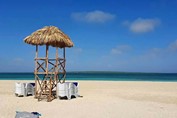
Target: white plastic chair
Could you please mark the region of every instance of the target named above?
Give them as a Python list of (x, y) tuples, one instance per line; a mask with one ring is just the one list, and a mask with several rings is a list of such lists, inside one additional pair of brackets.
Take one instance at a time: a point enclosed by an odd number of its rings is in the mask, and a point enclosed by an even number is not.
[(26, 94), (25, 95), (26, 92), (25, 87), (25, 83), (17, 83), (19, 82), (15, 83), (15, 95), (18, 96), (25, 96)]
[(26, 96), (29, 95), (34, 95), (34, 91), (35, 85), (34, 83), (26, 83), (25, 90), (26, 88), (26, 94), (25, 92)]
[(77, 97), (78, 97), (78, 85), (77, 87), (78, 83), (77, 82), (73, 83), (74, 82), (67, 82), (63, 83), (58, 83), (57, 86), (57, 97), (61, 98), (66, 97), (68, 98), (66, 99), (71, 99), (72, 96)]
[(21, 96), (34, 95), (34, 87), (35, 87), (34, 83), (21, 83), (17, 82), (16, 84), (15, 82), (15, 95), (17, 96)]

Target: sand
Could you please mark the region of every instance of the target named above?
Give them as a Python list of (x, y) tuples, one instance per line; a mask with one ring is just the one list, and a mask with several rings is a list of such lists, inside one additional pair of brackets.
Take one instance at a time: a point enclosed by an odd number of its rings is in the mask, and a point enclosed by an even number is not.
[(177, 118), (177, 82), (123, 82), (117, 81), (119, 82), (95, 81), (79, 81), (79, 94), (84, 97), (81, 97), (75, 99), (67, 100), (62, 100), (56, 99), (51, 102), (47, 102), (43, 101), (39, 102), (33, 96), (25, 97), (15, 97), (14, 93), (15, 87), (15, 82), (24, 82), (20, 80), (19, 81), (9, 80), (11, 81), (4, 80), (0, 80), (0, 118), (14, 118), (16, 111), (27, 111), (29, 112), (36, 111), (42, 114), (41, 118)]

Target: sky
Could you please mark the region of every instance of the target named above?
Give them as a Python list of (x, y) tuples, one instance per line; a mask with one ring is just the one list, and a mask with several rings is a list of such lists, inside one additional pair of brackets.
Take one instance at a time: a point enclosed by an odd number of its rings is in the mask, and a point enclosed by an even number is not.
[[(0, 72), (33, 72), (34, 68), (35, 46), (24, 43), (23, 39), (35, 31), (46, 26), (56, 26), (69, 36), (74, 43), (74, 48), (66, 48), (66, 71), (108, 71), (131, 72), (149, 72), (172, 73), (177, 73), (177, 0), (100, 0), (33, 0), (27, 1), (21, 0), (0, 0)], [(54, 57), (56, 51), (50, 46), (50, 57)], [(45, 51), (45, 47), (40, 47), (39, 50), (42, 57)]]

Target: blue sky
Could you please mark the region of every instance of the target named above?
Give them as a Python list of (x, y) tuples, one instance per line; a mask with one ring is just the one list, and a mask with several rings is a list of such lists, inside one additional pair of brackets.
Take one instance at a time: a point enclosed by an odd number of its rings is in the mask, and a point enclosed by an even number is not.
[[(177, 72), (177, 0), (131, 0), (127, 1), (123, 0), (56, 0), (41, 1), (37, 0), (23, 1), (15, 0), (17, 1), (4, 0), (0, 0), (0, 41), (1, 39), (0, 48), (0, 72), (32, 72), (34, 69), (34, 65), (35, 47), (24, 43), (23, 39), (38, 29), (51, 25), (58, 27), (69, 36), (75, 45), (73, 48), (68, 48), (66, 53), (67, 59), (67, 71), (114, 71), (137, 72)], [(54, 56), (54, 50), (50, 48), (51, 49), (50, 56)], [(44, 53), (44, 48), (40, 47), (40, 52)]]

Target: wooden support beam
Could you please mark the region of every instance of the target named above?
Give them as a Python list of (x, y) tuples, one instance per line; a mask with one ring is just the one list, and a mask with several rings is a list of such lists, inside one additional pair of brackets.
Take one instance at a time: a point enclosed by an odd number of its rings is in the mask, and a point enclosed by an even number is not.
[(46, 73), (48, 76), (48, 53), (49, 47), (50, 46), (46, 45), (46, 61), (45, 59), (46, 65)]
[[(54, 74), (56, 87), (57, 89), (58, 77), (58, 57), (59, 59), (58, 51), (58, 47), (56, 47), (56, 59), (55, 72), (55, 76)], [(56, 91), (56, 93), (57, 93), (57, 92)]]
[(64, 55), (63, 53), (64, 63), (64, 71), (65, 69), (65, 65), (66, 59), (65, 55), (66, 51), (65, 53), (65, 47), (63, 50)]
[[(35, 73), (34, 71), (35, 77), (35, 98), (37, 98), (37, 74), (36, 76), (37, 72), (37, 67), (38, 69), (37, 65), (38, 67), (37, 60), (35, 60)], [(38, 58), (38, 45), (36, 45), (36, 53), (35, 58)]]
[(66, 59), (65, 54), (65, 48), (63, 48), (63, 57), (65, 62), (65, 57)]
[(45, 62), (43, 62), (40, 64), (37, 60), (38, 67), (37, 68), (37, 72), (38, 72), (40, 68), (44, 71), (45, 71), (45, 70), (43, 66)]
[(38, 57), (38, 46), (36, 46), (35, 66), (35, 82), (36, 86), (35, 91), (35, 96), (39, 99), (37, 100), (47, 99), (47, 101), (50, 101), (54, 99), (55, 97), (53, 93), (53, 91), (55, 91), (57, 87), (57, 83), (60, 82), (62, 83), (65, 82), (66, 71), (65, 70), (65, 60), (66, 62), (65, 48), (62, 48), (63, 53), (62, 51), (61, 55), (59, 55), (59, 48), (56, 48), (56, 54), (55, 58), (53, 58), (49, 59), (49, 47), (47, 44), (46, 47), (45, 57)]

